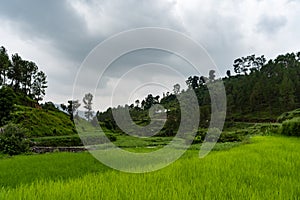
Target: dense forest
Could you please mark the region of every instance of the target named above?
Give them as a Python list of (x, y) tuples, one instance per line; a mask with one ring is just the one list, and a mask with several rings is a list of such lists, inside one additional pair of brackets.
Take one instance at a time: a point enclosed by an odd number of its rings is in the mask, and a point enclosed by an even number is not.
[(261, 122), (275, 122), (278, 116), (282, 113), (300, 107), (300, 52), (296, 53), (289, 53), (277, 56), (274, 60), (270, 59), (268, 62), (264, 56), (257, 57), (253, 55), (239, 58), (233, 61), (233, 73), (228, 69), (227, 76), (222, 78), (216, 78), (214, 69), (208, 72), (208, 76), (204, 75), (199, 75), (191, 76), (186, 80), (187, 90), (181, 90), (180, 84), (175, 84), (173, 91), (164, 93), (162, 98), (150, 94), (142, 101), (136, 100), (134, 104), (109, 108), (104, 112), (97, 112), (97, 117), (102, 127), (106, 128), (113, 131), (121, 131), (113, 119), (113, 110), (128, 109), (134, 122), (140, 125), (145, 125), (149, 124), (149, 108), (155, 104), (160, 104), (165, 107), (167, 115), (167, 120), (165, 125), (159, 134), (163, 136), (171, 136), (175, 134), (179, 125), (180, 117), (180, 110), (177, 96), (183, 94), (189, 90), (194, 90), (197, 96), (201, 114), (201, 118), (200, 127), (208, 127), (210, 116), (210, 98), (207, 85), (223, 81), (226, 90), (227, 100), (227, 116), (226, 121)]

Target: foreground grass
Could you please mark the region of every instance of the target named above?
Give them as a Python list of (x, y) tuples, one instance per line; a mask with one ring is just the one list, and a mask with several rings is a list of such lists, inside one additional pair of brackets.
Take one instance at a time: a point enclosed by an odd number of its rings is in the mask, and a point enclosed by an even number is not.
[(89, 173), (101, 172), (109, 170), (108, 168), (100, 163), (87, 152), (80, 153), (55, 153), (38, 155), (22, 156), (8, 157), (0, 154), (0, 187), (10, 188), (14, 188), (25, 184), (29, 184), (35, 181), (42, 180), (46, 181), (51, 180), (55, 181), (60, 180), (64, 180), (74, 178), (79, 178)]
[[(0, 191), (0, 199), (297, 199), (300, 195), (300, 187), (299, 183), (300, 173), (300, 162), (299, 158), (300, 154), (300, 139), (296, 138), (278, 137), (265, 136), (265, 137), (254, 137), (251, 144), (243, 145), (224, 151), (217, 151), (213, 152), (203, 159), (197, 157), (198, 151), (191, 150), (186, 153), (183, 158), (177, 161), (171, 165), (159, 171), (143, 174), (129, 174), (111, 170), (106, 170), (100, 173), (91, 173), (79, 178), (67, 179), (53, 179), (47, 180), (43, 179), (37, 180), (29, 184), (22, 184), (15, 188), (3, 187)], [(98, 167), (103, 169), (103, 165)], [(21, 160), (26, 158), (20, 157)], [(45, 158), (41, 157), (41, 161)], [(43, 155), (46, 157), (50, 155)]]

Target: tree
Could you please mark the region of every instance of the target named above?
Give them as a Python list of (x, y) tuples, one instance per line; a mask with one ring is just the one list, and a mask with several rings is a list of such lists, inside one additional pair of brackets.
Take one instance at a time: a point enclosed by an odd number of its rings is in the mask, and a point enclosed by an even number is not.
[(139, 102), (138, 98), (135, 102), (137, 109), (139, 106), (140, 100)]
[(31, 94), (31, 89), (33, 84), (33, 80), (38, 70), (38, 69), (37, 65), (33, 62), (27, 61), (23, 61), (24, 66), (22, 68), (22, 77), (21, 81), (22, 85), (22, 90), (26, 96)]
[(215, 80), (215, 70), (210, 70), (209, 73), (209, 81), (212, 82)]
[(266, 61), (265, 57), (264, 56), (263, 54), (262, 56), (258, 57), (255, 58), (252, 64), (254, 67), (250, 70), (254, 71), (254, 70), (258, 71), (265, 65)]
[(9, 68), (10, 64), (11, 65), (8, 54), (7, 53), (6, 49), (2, 46), (0, 48), (0, 85), (5, 85), (6, 83), (6, 78)]
[(154, 103), (154, 98), (152, 94), (147, 94), (149, 95), (145, 98), (145, 102), (144, 109), (147, 109), (145, 110), (149, 109), (150, 109), (150, 108)]
[(285, 74), (281, 84), (280, 87), (279, 94), (280, 92), (280, 101), (281, 105), (288, 109), (289, 110), (293, 109), (295, 105), (295, 102), (294, 89), (292, 81), (290, 80), (286, 74)]
[(67, 106), (64, 104), (60, 104), (60, 106), (63, 111), (67, 111)]
[(239, 59), (234, 60), (234, 65), (233, 63), (235, 73), (239, 74), (244, 73), (244, 75), (247, 75), (248, 73), (249, 68), (251, 65), (251, 61), (253, 57), (253, 54), (252, 56), (237, 58)]
[(227, 69), (226, 74), (228, 77), (229, 79), (231, 76), (231, 72), (232, 71), (228, 70)]
[(38, 101), (42, 100), (42, 99), (45, 94), (46, 83), (46, 75), (43, 71), (38, 72), (38, 67), (34, 62), (23, 60), (17, 53), (12, 55), (11, 61), (4, 47), (0, 47), (0, 85), (10, 85), (15, 92), (21, 92), (25, 95), (29, 96), (30, 98), (34, 98)]
[(266, 61), (265, 57), (263, 55), (259, 57), (255, 57), (254, 53), (253, 55), (248, 56), (246, 57), (242, 57), (235, 60), (233, 65), (235, 73), (239, 74), (243, 73), (246, 75), (247, 75), (249, 70), (252, 72), (259, 71), (264, 65)]
[(196, 89), (199, 85), (199, 79), (201, 79), (197, 76), (192, 76), (194, 77), (190, 76), (186, 81), (186, 83), (189, 89)]
[(264, 103), (264, 99), (265, 95), (263, 89), (264, 91), (264, 86), (262, 81), (257, 81), (254, 85), (253, 89), (252, 87), (252, 92), (250, 98), (250, 103), (252, 111), (256, 110), (261, 109)]
[(180, 84), (176, 83), (178, 84), (175, 84), (173, 87), (173, 91), (175, 95), (178, 95), (180, 92)]
[(153, 96), (152, 94), (147, 94), (149, 95), (145, 98), (146, 99), (142, 101), (142, 105), (145, 110), (146, 108), (146, 110), (151, 108), (152, 105), (160, 103), (159, 102), (159, 100), (160, 96), (158, 95), (154, 97)]
[(74, 113), (76, 118), (78, 115), (78, 110), (77, 112), (78, 108), (82, 105), (79, 102), (79, 100), (70, 100), (68, 101), (67, 112), (69, 113), (71, 121), (75, 122), (74, 121)]
[(58, 110), (58, 109), (53, 102), (46, 102), (43, 104), (41, 104), (42, 108), (45, 110), (59, 111)]
[(144, 100), (142, 100), (141, 104), (141, 108), (144, 109), (145, 107), (146, 101)]
[(297, 61), (300, 62), (300, 52), (298, 52), (296, 53), (297, 59)]
[(34, 81), (32, 85), (32, 93), (34, 97), (35, 100), (39, 101), (43, 100), (43, 98), (45, 94), (45, 90), (47, 87), (47, 83), (46, 79), (47, 77), (44, 72), (40, 71), (38, 73), (34, 75)]
[(201, 76), (199, 80), (199, 85), (201, 86), (205, 84), (207, 82), (208, 78), (207, 77)]
[(130, 104), (129, 108), (132, 109), (134, 108), (134, 104)]
[(13, 109), (13, 107), (15, 99), (16, 96), (14, 92), (11, 88), (7, 86), (4, 86), (0, 88), (0, 126), (4, 125), (6, 122), (10, 120), (10, 114)]
[(158, 95), (154, 97), (153, 104), (159, 104), (159, 102), (160, 96)]
[(87, 94), (86, 93), (83, 99), (84, 107), (86, 109), (85, 114), (85, 116), (89, 122), (90, 120), (93, 116), (92, 105), (93, 95), (90, 93)]
[(18, 91), (20, 89), (20, 85), (22, 76), (22, 67), (23, 61), (21, 57), (17, 54), (13, 54), (15, 55), (12, 55), (12, 63), (8, 72), (8, 78), (12, 79), (11, 80), (11, 86), (13, 86), (15, 91)]

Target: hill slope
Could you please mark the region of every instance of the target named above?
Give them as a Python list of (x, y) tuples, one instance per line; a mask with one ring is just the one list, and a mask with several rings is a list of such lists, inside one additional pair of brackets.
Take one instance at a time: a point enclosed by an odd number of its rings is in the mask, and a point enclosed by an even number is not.
[(29, 107), (19, 105), (15, 105), (15, 110), (11, 114), (13, 123), (19, 124), (23, 127), (28, 129), (29, 133), (28, 137), (35, 137), (52, 136), (71, 135), (76, 133), (74, 125), (67, 114), (59, 110), (55, 111)]

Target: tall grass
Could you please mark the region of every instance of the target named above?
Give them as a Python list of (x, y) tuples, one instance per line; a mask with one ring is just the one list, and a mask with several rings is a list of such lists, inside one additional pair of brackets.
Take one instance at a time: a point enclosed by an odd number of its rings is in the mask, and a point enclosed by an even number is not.
[(35, 181), (39, 181), (44, 180), (46, 181), (51, 180), (55, 181), (59, 180), (63, 180), (82, 177), (88, 173), (101, 172), (109, 170), (110, 169), (100, 163), (87, 152), (80, 153), (56, 153), (37, 155), (26, 155), (10, 157), (0, 154), (0, 187), (10, 188), (14, 188), (23, 185), (30, 184)]
[(101, 199), (297, 199), (300, 195), (300, 187), (299, 183), (300, 173), (300, 139), (274, 136), (262, 136), (251, 139), (253, 143), (236, 147), (226, 151), (218, 151), (213, 152), (203, 159), (197, 158), (198, 152), (190, 149), (182, 158), (171, 165), (159, 171), (143, 174), (129, 174), (116, 171), (110, 170), (96, 174), (89, 174), (82, 177), (68, 180), (46, 180), (36, 181), (30, 184), (23, 184), (14, 189), (12, 188), (4, 188), (0, 189), (0, 199)]

